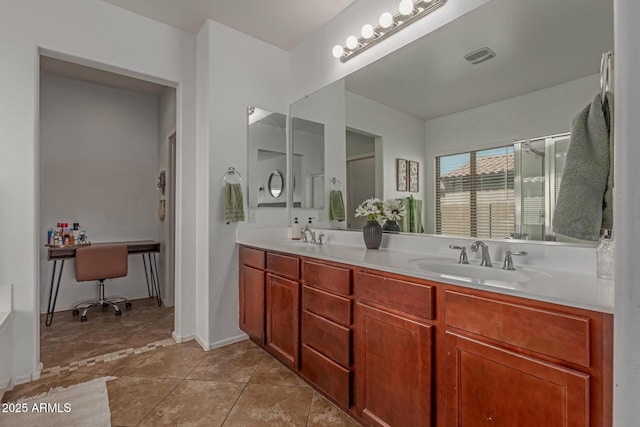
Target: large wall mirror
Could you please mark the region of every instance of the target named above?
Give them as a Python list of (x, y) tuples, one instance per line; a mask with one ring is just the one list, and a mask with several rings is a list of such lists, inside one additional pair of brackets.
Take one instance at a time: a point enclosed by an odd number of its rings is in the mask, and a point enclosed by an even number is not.
[[(402, 232), (461, 235), (502, 239), (557, 240), (550, 223), (561, 178), (572, 118), (589, 103), (600, 90), (600, 61), (603, 53), (613, 49), (613, 0), (492, 0), (469, 13), (335, 83), (291, 105), (292, 116), (303, 110), (307, 120), (323, 122), (325, 129), (340, 128), (340, 133), (325, 140), (325, 189), (330, 189), (329, 180), (336, 177), (341, 183), (347, 217), (341, 222), (329, 220), (329, 204), (318, 214), (317, 227), (361, 229), (362, 225), (352, 216), (356, 205), (370, 197), (411, 201), (417, 221), (403, 224)], [(483, 184), (474, 185), (475, 194), (470, 194), (468, 178), (473, 169)], [(482, 60), (474, 64), (464, 58), (468, 54), (482, 49)], [(470, 208), (469, 199), (480, 203)]]
[(273, 112), (250, 105), (247, 110), (248, 126), (248, 139), (247, 143), (248, 161), (247, 195), (249, 208), (270, 207), (286, 208), (287, 204), (286, 199), (286, 181), (287, 161), (286, 118), (284, 114)]

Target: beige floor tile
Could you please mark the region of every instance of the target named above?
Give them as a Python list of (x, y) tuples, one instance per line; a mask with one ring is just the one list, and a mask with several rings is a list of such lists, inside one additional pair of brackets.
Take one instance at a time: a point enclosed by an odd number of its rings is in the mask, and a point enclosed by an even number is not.
[(236, 426), (266, 427), (289, 426), (305, 426), (307, 421), (313, 393), (310, 388), (270, 385), (249, 383), (245, 388), (223, 425), (227, 427)]
[(183, 380), (142, 422), (140, 426), (196, 425), (213, 427), (220, 426), (227, 416), (243, 388), (244, 384), (193, 380)]
[(130, 376), (154, 378), (165, 378), (184, 379), (207, 355), (200, 346), (189, 345), (183, 344), (159, 348), (138, 354), (130, 354), (125, 358), (98, 364), (92, 367), (83, 367), (78, 370), (81, 372), (120, 376)]
[(266, 384), (292, 386), (309, 387), (307, 384), (289, 369), (270, 356), (261, 361), (255, 370), (250, 380), (250, 383)]
[(234, 382), (245, 383), (249, 381), (254, 372), (261, 362), (268, 360), (270, 356), (258, 347), (244, 344), (236, 344), (228, 346), (210, 351), (205, 359), (189, 374), (188, 379), (196, 379), (213, 381)]
[(91, 345), (85, 342), (62, 342), (56, 344), (41, 348), (41, 361), (45, 369), (57, 366), (65, 366), (70, 364), (71, 362), (78, 361), (112, 352), (122, 348), (122, 344), (113, 344)]
[(307, 427), (357, 427), (361, 425), (323, 396), (316, 392), (314, 392)]
[(176, 386), (181, 381), (176, 379), (141, 378), (137, 377), (126, 377), (126, 376), (107, 382), (111, 415), (111, 420), (112, 424), (122, 426), (135, 426), (143, 420), (146, 415), (158, 405)]
[(20, 398), (34, 396), (48, 391), (53, 388), (60, 387), (65, 387), (89, 381), (93, 379), (101, 377), (103, 375), (94, 375), (75, 372), (67, 373), (62, 374), (15, 386), (13, 390), (5, 393), (2, 399), (4, 402), (15, 401)]

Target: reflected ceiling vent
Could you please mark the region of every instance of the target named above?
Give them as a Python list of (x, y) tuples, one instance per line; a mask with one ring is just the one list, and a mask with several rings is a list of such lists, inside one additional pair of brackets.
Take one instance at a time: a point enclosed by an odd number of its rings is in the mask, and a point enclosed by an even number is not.
[(468, 61), (473, 64), (478, 64), (486, 61), (496, 56), (495, 52), (487, 47), (484, 47), (464, 55), (464, 58)]

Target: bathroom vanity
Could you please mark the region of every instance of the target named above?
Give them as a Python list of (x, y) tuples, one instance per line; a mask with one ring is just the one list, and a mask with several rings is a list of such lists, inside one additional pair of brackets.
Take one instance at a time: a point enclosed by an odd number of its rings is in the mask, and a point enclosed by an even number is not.
[[(365, 251), (336, 246), (329, 249), (300, 244), (244, 244), (239, 247), (240, 328), (254, 341), (364, 425), (391, 426), (604, 426), (612, 426), (612, 340), (613, 317), (610, 310), (582, 303), (559, 304), (546, 298), (500, 287), (464, 285), (454, 278), (433, 280), (434, 275), (425, 269), (393, 267), (393, 250), (364, 256)], [(371, 255), (381, 261), (377, 265), (371, 261)]]

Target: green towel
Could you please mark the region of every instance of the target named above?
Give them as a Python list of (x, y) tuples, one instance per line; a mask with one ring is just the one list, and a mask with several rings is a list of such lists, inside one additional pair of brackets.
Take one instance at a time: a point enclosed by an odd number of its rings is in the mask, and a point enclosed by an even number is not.
[(611, 207), (611, 202), (605, 202), (605, 194), (609, 177), (611, 159), (610, 150), (610, 138), (600, 93), (591, 102), (572, 119), (570, 142), (568, 149), (555, 211), (553, 219), (553, 229), (557, 233), (584, 240), (598, 241), (603, 223), (603, 209), (606, 203)]
[(340, 190), (331, 190), (329, 198), (329, 220), (345, 221), (345, 209), (342, 194)]
[(609, 92), (605, 95), (606, 101), (605, 116), (609, 133), (609, 169), (607, 181), (607, 186), (604, 195), (602, 221), (601, 229), (613, 230), (613, 202), (614, 172), (614, 101), (613, 94)]
[(225, 219), (226, 223), (244, 221), (244, 216), (243, 197), (241, 184), (225, 183)]

